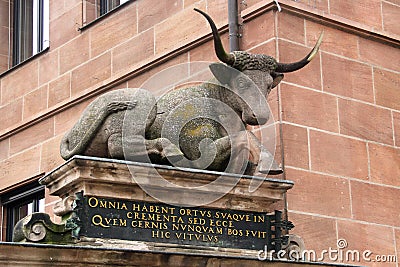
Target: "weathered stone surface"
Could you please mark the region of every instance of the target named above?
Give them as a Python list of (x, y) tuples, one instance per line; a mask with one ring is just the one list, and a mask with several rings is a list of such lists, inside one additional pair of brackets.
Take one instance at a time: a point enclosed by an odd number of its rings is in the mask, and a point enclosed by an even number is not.
[[(116, 249), (107, 249), (92, 247), (76, 247), (66, 246), (62, 247), (53, 245), (39, 245), (4, 243), (0, 243), (0, 265), (5, 267), (46, 266), (83, 266), (92, 267), (97, 266), (121, 266), (140, 267), (145, 266), (152, 267), (171, 266), (175, 267), (194, 266), (203, 267), (226, 266), (257, 267), (267, 266), (270, 267), (293, 267), (297, 266), (306, 267), (318, 266), (319, 264), (300, 262), (276, 261), (260, 261), (255, 257), (244, 257), (234, 258), (227, 256), (200, 255), (196, 253), (190, 253), (186, 254), (169, 252), (167, 253), (154, 252), (124, 248)], [(325, 264), (325, 266), (339, 266), (334, 264)]]
[(317, 53), (322, 40), (322, 34), (312, 50), (303, 60), (287, 64), (277, 62), (273, 57), (262, 54), (254, 54), (243, 51), (235, 51), (229, 54), (225, 52), (216, 26), (211, 18), (201, 10), (194, 9), (205, 17), (210, 24), (213, 35), (216, 55), (225, 64), (213, 63), (209, 67), (216, 80), (204, 83), (197, 86), (182, 88), (169, 92), (156, 101), (152, 95), (141, 89), (122, 89), (110, 92), (98, 98), (86, 109), (78, 122), (65, 136), (61, 144), (61, 154), (64, 159), (68, 159), (75, 155), (82, 155), (123, 159), (185, 167), (251, 175), (258, 172), (262, 173), (279, 174), (283, 172), (273, 160), (273, 156), (250, 131), (245, 130), (247, 125), (262, 125), (268, 122), (270, 113), (265, 100), (271, 90), (278, 85), (283, 78), (283, 73), (291, 72), (301, 69), (311, 61)]
[[(63, 199), (83, 190), (86, 195), (93, 195), (101, 197), (115, 197), (117, 193), (118, 198), (124, 199), (155, 202), (156, 200), (143, 191), (142, 187), (153, 188), (158, 193), (158, 197), (168, 196), (171, 204), (184, 206), (196, 204), (196, 200), (204, 198), (208, 195), (221, 194), (222, 197), (205, 207), (243, 210), (265, 212), (271, 212), (270, 205), (283, 199), (285, 192), (294, 186), (292, 181), (280, 180), (261, 177), (247, 176), (203, 170), (176, 168), (174, 167), (109, 159), (80, 156), (75, 156), (42, 178), (40, 182), (49, 189), (50, 195), (59, 196)], [(249, 192), (250, 184), (256, 181), (263, 182), (254, 192)], [(184, 194), (190, 196), (192, 203), (182, 203)], [(204, 186), (216, 180), (220, 179), (218, 185), (209, 187)], [(160, 177), (166, 180), (170, 184), (160, 183)], [(231, 181), (236, 181), (233, 189)], [(183, 188), (180, 192), (176, 186)]]
[[(301, 245), (288, 244), (281, 235), (282, 230), (293, 227), (290, 222), (282, 221), (280, 213), (270, 214), (274, 209), (274, 203), (283, 200), (285, 194), (294, 184), (290, 181), (194, 169), (177, 168), (168, 166), (83, 156), (74, 157), (39, 180), (49, 189), (50, 195), (62, 197), (54, 208), (54, 213), (62, 217), (61, 224), (53, 224), (46, 214), (38, 213), (19, 221), (13, 240), (23, 242), (56, 243), (72, 243), (76, 245), (89, 246), (95, 245), (105, 248), (125, 248), (156, 251), (200, 253), (206, 255), (256, 256), (259, 250), (277, 235), (282, 239), (282, 249), (301, 249)], [(152, 235), (168, 232), (172, 234), (186, 233), (187, 224), (194, 226), (193, 217), (200, 221), (201, 217), (189, 213), (195, 210), (204, 212), (202, 225), (215, 229), (214, 235), (204, 232), (202, 241), (176, 237), (175, 242), (170, 242), (162, 237)], [(157, 210), (167, 209), (174, 210), (166, 220), (179, 217), (182, 221), (173, 225), (165, 222), (156, 226), (144, 226), (144, 222), (158, 224), (159, 219), (142, 219), (149, 214), (158, 215)], [(239, 231), (249, 234), (238, 239)], [(234, 216), (230, 219), (221, 219), (221, 216)], [(175, 228), (180, 225), (185, 225), (185, 229)], [(279, 223), (277, 227), (271, 228), (274, 223)], [(232, 229), (237, 229), (237, 233), (233, 235)], [(140, 238), (135, 237), (135, 233), (141, 234)], [(208, 237), (215, 237), (209, 243)], [(143, 226), (136, 225), (142, 220)], [(148, 206), (144, 210), (137, 207)], [(251, 237), (251, 230), (256, 234)], [(166, 198), (168, 202), (160, 203)], [(255, 189), (254, 184), (260, 183)]]
[(32, 213), (21, 220), (15, 225), (13, 233), (13, 242), (30, 242), (51, 243), (62, 244), (73, 243), (77, 241), (76, 230), (78, 229), (78, 225), (75, 224), (73, 219), (71, 218), (67, 220), (62, 224), (56, 224), (52, 222), (48, 214), (42, 213)]

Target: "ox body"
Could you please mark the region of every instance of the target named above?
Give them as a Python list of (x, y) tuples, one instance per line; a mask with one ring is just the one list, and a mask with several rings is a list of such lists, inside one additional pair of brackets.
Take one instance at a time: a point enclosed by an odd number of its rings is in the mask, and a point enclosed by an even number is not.
[(225, 52), (215, 25), (211, 18), (201, 10), (197, 10), (209, 21), (212, 30), (216, 54), (223, 63), (214, 63), (209, 66), (216, 80), (194, 86), (171, 91), (157, 100), (150, 92), (142, 89), (122, 89), (109, 92), (99, 97), (88, 106), (77, 123), (64, 137), (61, 143), (61, 156), (67, 160), (75, 154), (141, 161), (185, 167), (250, 174), (257, 172), (275, 174), (283, 172), (274, 162), (272, 154), (264, 148), (252, 132), (246, 130), (246, 125), (264, 125), (270, 116), (266, 103), (267, 94), (282, 80), (284, 72), (296, 71), (310, 62), (317, 52), (322, 39), (322, 34), (313, 49), (305, 58), (298, 62), (286, 64), (278, 63), (272, 56), (252, 54), (244, 51), (236, 51), (229, 54)]

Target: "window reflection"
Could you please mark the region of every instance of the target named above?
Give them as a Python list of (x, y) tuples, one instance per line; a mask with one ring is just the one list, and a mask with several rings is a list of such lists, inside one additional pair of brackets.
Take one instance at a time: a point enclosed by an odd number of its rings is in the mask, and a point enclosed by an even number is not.
[(49, 0), (4, 0), (0, 2), (0, 12), (2, 15), (0, 18), (0, 28), (5, 29), (8, 34), (6, 36), (2, 35), (2, 42), (0, 42), (0, 73), (22, 62), (45, 49), (49, 46)]

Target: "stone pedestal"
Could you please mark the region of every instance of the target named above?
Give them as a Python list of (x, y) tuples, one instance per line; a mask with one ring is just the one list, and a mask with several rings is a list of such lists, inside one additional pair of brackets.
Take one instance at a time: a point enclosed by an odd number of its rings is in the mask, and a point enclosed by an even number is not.
[[(286, 191), (293, 187), (292, 181), (274, 179), (192, 169), (180, 169), (167, 166), (108, 159), (80, 156), (76, 156), (40, 179), (40, 183), (46, 185), (51, 195), (61, 197), (64, 201), (68, 196), (72, 196), (83, 190), (86, 195), (93, 195), (101, 197), (107, 197), (154, 202), (158, 200), (148, 195), (141, 187), (146, 187), (158, 192), (160, 197), (168, 195), (173, 204), (186, 207), (189, 203), (182, 203), (183, 194), (188, 194), (194, 204), (202, 202), (202, 198), (209, 196), (216, 196), (221, 195), (222, 197), (215, 201), (206, 205), (205, 207), (254, 211), (263, 212), (272, 212), (271, 205), (276, 202), (282, 200)], [(262, 180), (262, 185), (253, 192), (249, 192), (249, 186), (252, 180)], [(203, 187), (217, 179), (220, 181), (216, 187)], [(159, 183), (160, 176), (170, 182), (170, 186)], [(182, 191), (172, 185), (183, 186)], [(236, 187), (230, 188), (231, 184), (237, 182)], [(174, 191), (178, 191), (175, 195), (174, 200)]]
[[(274, 244), (281, 248), (302, 249), (301, 240), (295, 238), (285, 242), (289, 237), (283, 235), (286, 230), (292, 228), (291, 223), (281, 220), (279, 212), (273, 214), (273, 204), (284, 199), (284, 194), (294, 185), (291, 181), (190, 169), (178, 169), (173, 167), (108, 159), (79, 156), (75, 156), (39, 180), (49, 189), (51, 195), (61, 197), (60, 201), (55, 205), (54, 212), (63, 218), (62, 224), (53, 224), (45, 214), (34, 214), (19, 222), (14, 233), (14, 241), (29, 242), (70, 244), (82, 246), (93, 246), (111, 249), (118, 248), (157, 252), (192, 253), (207, 255), (214, 255), (256, 257), (264, 246)], [(249, 191), (253, 184), (260, 185), (254, 192)], [(168, 204), (161, 203), (159, 199), (168, 199)], [(202, 203), (200, 207), (195, 207), (195, 203)], [(207, 199), (215, 199), (212, 203)]]

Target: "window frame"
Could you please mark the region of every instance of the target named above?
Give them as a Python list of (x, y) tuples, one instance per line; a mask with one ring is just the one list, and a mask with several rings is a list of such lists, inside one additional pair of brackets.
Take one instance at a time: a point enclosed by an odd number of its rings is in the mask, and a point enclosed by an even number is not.
[[(98, 9), (98, 15), (93, 19), (89, 21), (90, 22), (85, 21), (85, 17), (87, 17), (87, 13), (86, 16), (84, 13), (83, 17), (83, 21), (82, 26), (77, 30), (82, 31), (83, 31), (102, 20), (117, 11), (124, 6), (128, 5), (131, 3), (136, 2), (133, 0), (119, 0), (119, 3), (121, 3), (110, 10), (109, 10), (102, 15), (100, 15), (100, 6)], [(100, 2), (105, 1), (103, 0), (99, 0)], [(84, 1), (88, 1), (86, 0), (81, 0)], [(84, 2), (83, 5), (85, 5)]]
[(131, 1), (129, 0), (100, 0), (100, 16), (102, 16), (116, 8), (124, 4), (125, 3)]
[[(11, 61), (11, 66), (14, 67), (18, 65), (39, 53), (49, 47), (49, 0), (33, 0), (28, 2), (32, 4), (32, 13), (28, 12), (28, 6), (24, 4), (24, 0), (10, 0), (9, 3), (10, 6), (12, 1), (13, 16), (12, 23), (12, 51), (10, 51)], [(28, 27), (30, 36), (23, 36), (25, 30), (25, 34)], [(24, 16), (25, 15), (30, 15), (30, 17)], [(10, 26), (10, 32), (11, 30), (11, 24)]]
[(9, 192), (5, 193), (0, 196), (0, 202), (3, 209), (3, 215), (2, 213), (3, 220), (2, 227), (5, 227), (5, 233), (3, 230), (4, 235), (3, 239), (7, 242), (12, 241), (13, 232), (13, 228), (20, 218), (16, 215), (20, 208), (24, 206), (33, 203), (32, 210), (28, 215), (34, 212), (44, 211), (45, 203), (44, 204), (45, 194), (45, 186), (39, 184), (37, 180), (33, 182), (26, 185), (21, 186)]

